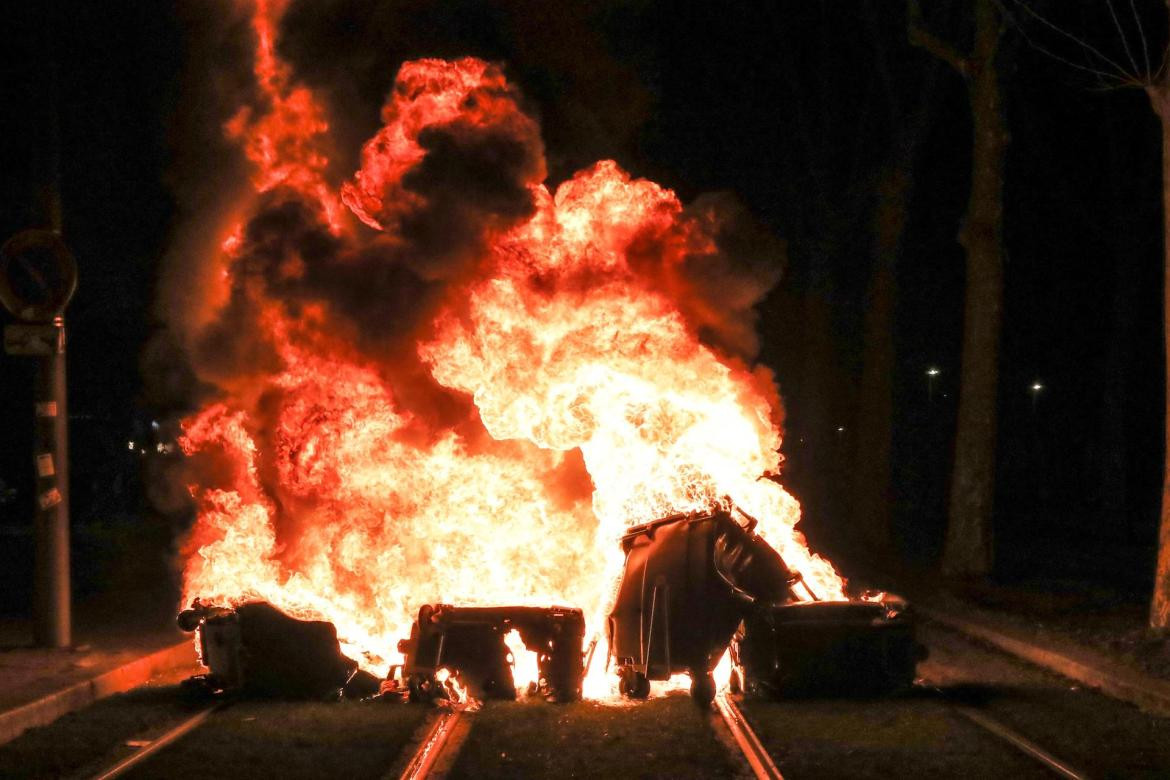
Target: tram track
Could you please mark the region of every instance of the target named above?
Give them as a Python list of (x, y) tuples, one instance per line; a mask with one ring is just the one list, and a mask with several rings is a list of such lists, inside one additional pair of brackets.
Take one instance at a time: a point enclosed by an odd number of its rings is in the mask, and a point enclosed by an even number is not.
[[(1009, 717), (1007, 723), (982, 700), (972, 702), (963, 687), (936, 683), (917, 686), (921, 695), (905, 698), (906, 705), (925, 714), (933, 709), (936, 719), (948, 714), (978, 728), (969, 733), (988, 735), (1009, 752), (1024, 757), (1051, 775), (1074, 780), (1090, 777), (1079, 766), (1045, 744), (1045, 732), (1022, 734), (1020, 717)], [(777, 780), (806, 776), (811, 765), (815, 770), (818, 764), (801, 763), (801, 747), (787, 746), (775, 727), (751, 722), (763, 713), (754, 711), (754, 700), (741, 705), (741, 698), (722, 690), (715, 698), (708, 722), (731, 754), (738, 753), (756, 780)], [(385, 766), (383, 777), (401, 780), (419, 780), (448, 777), (477, 716), (457, 708), (436, 711), (415, 734), (414, 741)], [(157, 730), (123, 742), (136, 751), (87, 776), (97, 780), (110, 780), (130, 774), (149, 760), (160, 762), (156, 768), (170, 766), (165, 751), (194, 734), (217, 714), (237, 702), (230, 699), (215, 703), (185, 717), (160, 735)], [(806, 706), (797, 701), (782, 702), (786, 712), (781, 722), (805, 718)], [(865, 701), (842, 701), (842, 713), (851, 718), (875, 705)], [(945, 670), (950, 679), (970, 677), (960, 666), (951, 664)], [(885, 699), (881, 705), (901, 709), (898, 699)], [(933, 700), (935, 706), (923, 711), (920, 706)]]
[[(222, 776), (233, 767), (262, 761), (269, 776), (280, 776), (291, 769), (295, 777), (317, 776), (309, 768), (340, 746), (350, 745), (336, 767), (350, 767), (354, 777), (398, 777), (405, 756), (417, 745), (424, 760), (410, 762), (424, 771), (401, 775), (413, 777), (435, 776), (431, 770), (443, 759), (442, 749), (452, 736), (466, 730), (461, 712), (437, 711), (426, 717), (422, 708), (392, 705), (243, 699), (233, 697), (208, 704), (167, 724), (162, 732), (157, 727), (120, 740), (107, 750), (104, 761), (94, 761), (83, 771), (68, 776), (93, 780), (181, 776), (198, 766), (213, 776)], [(416, 713), (416, 722), (427, 720), (425, 728), (403, 731), (408, 711)], [(390, 731), (380, 731), (379, 724), (390, 725)], [(410, 731), (416, 731), (415, 741), (410, 739)], [(336, 707), (336, 719), (328, 713)], [(298, 764), (298, 755), (306, 761)]]
[(741, 752), (748, 765), (758, 780), (783, 780), (783, 776), (767, 751), (731, 696), (725, 692), (721, 692), (715, 697), (714, 707), (734, 742)]
[(426, 735), (414, 752), (403, 771), (396, 775), (391, 774), (386, 777), (391, 778), (397, 776), (399, 780), (421, 780), (443, 774), (452, 764), (462, 741), (470, 730), (470, 714), (460, 709), (453, 709), (440, 712), (428, 729)]
[(1088, 775), (1074, 768), (1067, 762), (1059, 758), (1039, 745), (978, 708), (965, 705), (949, 704), (951, 710), (1045, 767), (1055, 774), (1068, 780), (1087, 780)]
[(157, 737), (139, 745), (135, 752), (93, 775), (91, 780), (112, 780), (129, 772), (146, 760), (170, 746), (204, 724), (210, 716), (228, 707), (232, 702), (228, 700), (208, 706)]
[[(930, 694), (937, 704), (935, 719), (949, 715), (977, 727), (980, 733), (990, 736), (1005, 752), (1021, 755), (1048, 774), (1068, 780), (1086, 780), (1091, 776), (1070, 761), (1005, 723), (983, 707), (953, 701), (950, 693), (927, 685), (921, 690)], [(808, 774), (807, 768), (794, 770), (790, 767), (781, 772), (775, 762), (801, 758), (799, 747), (788, 746), (775, 760), (754, 731), (748, 718), (738, 706), (734, 698), (721, 692), (715, 702), (722, 724), (727, 727), (757, 780), (775, 780), (782, 777), (799, 778)], [(915, 776), (915, 770), (906, 766), (900, 774)], [(844, 706), (866, 707), (865, 702), (848, 702)], [(822, 769), (813, 771), (813, 776), (822, 776), (823, 764)], [(923, 766), (924, 777), (929, 771)], [(769, 742), (774, 750), (778, 745)]]
[[(393, 769), (383, 777), (401, 780), (425, 780), (445, 777), (454, 763), (462, 743), (471, 729), (474, 715), (457, 709), (439, 711), (427, 727), (401, 772)], [(994, 717), (982, 708), (950, 701), (947, 692), (935, 687), (925, 688), (938, 696), (947, 712), (955, 713), (1004, 745), (1023, 754), (1057, 776), (1071, 780), (1086, 780), (1088, 775)], [(734, 744), (756, 780), (781, 780), (785, 777), (732, 695), (724, 691), (717, 695), (713, 704), (712, 726), (726, 732), (725, 743)], [(137, 751), (92, 775), (92, 780), (111, 780), (125, 775), (197, 730), (213, 715), (234, 703), (230, 699), (205, 708), (140, 746)]]

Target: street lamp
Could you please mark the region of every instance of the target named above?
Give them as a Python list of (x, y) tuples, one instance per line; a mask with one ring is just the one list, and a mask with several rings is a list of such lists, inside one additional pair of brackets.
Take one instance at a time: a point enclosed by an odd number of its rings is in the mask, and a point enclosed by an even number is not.
[(927, 368), (926, 373), (928, 380), (928, 402), (933, 402), (933, 390), (935, 379), (941, 372), (937, 367), (932, 366)]
[(1034, 413), (1035, 411), (1039, 395), (1046, 389), (1044, 384), (1040, 380), (1036, 380), (1028, 387), (1032, 397), (1032, 407)]

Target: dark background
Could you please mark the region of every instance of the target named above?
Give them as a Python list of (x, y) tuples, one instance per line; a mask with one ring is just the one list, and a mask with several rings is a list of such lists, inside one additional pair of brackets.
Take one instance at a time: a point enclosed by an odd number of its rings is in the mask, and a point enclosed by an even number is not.
[[(729, 190), (789, 246), (787, 274), (761, 306), (761, 359), (775, 370), (787, 406), (786, 483), (804, 505), (804, 531), (849, 574), (866, 564), (850, 519), (850, 476), (855, 464), (863, 311), (872, 262), (877, 175), (898, 128), (888, 103), (914, 104), (933, 60), (907, 44), (901, 3), (829, 2), (728, 3), (366, 2), (294, 2), (285, 19), (279, 50), (325, 99), (334, 120), (339, 177), (353, 171), (360, 143), (378, 128), (378, 110), (402, 60), (422, 56), (478, 56), (503, 62), (543, 123), (552, 184), (602, 157), (675, 189), (686, 202), (707, 191)], [(164, 255), (235, 163), (217, 138), (234, 89), (247, 81), (249, 33), (245, 17), (223, 2), (71, 4), (27, 1), (5, 12), (8, 34), (0, 58), (0, 238), (39, 223), (35, 196), (44, 174), (52, 117), (58, 117), (63, 234), (79, 260), (81, 286), (68, 312), (75, 594), (173, 584), (173, 544), (186, 522), (182, 511), (159, 512), (151, 475), (176, 455), (158, 452), (183, 404), (140, 371), (141, 357), (159, 323), (151, 306)], [(1031, 47), (1013, 27), (1005, 35), (1004, 101), (1011, 140), (1006, 175), (1006, 282), (995, 527), (997, 579), (1059, 581), (1145, 599), (1152, 581), (1163, 445), (1161, 198), (1159, 125), (1140, 89), (1102, 89), (1092, 76)], [(936, 75), (926, 132), (914, 166), (914, 199), (896, 274), (892, 508), (896, 542), (906, 572), (931, 571), (941, 546), (954, 427), (962, 318), (963, 256), (956, 239), (967, 196), (971, 123), (962, 81), (945, 67)], [(26, 359), (0, 355), (0, 611), (27, 612), (32, 568), (31, 367)], [(1041, 6), (1055, 21), (1119, 58), (1123, 49), (1099, 2)], [(927, 18), (940, 34), (962, 43), (971, 34), (966, 3), (931, 3)], [(1152, 59), (1160, 61), (1167, 26), (1162, 2), (1138, 2)], [(1029, 26), (1039, 43), (1076, 64), (1087, 63), (1079, 47)], [(892, 87), (882, 86), (878, 56), (888, 64)], [(925, 371), (940, 369), (930, 389)]]

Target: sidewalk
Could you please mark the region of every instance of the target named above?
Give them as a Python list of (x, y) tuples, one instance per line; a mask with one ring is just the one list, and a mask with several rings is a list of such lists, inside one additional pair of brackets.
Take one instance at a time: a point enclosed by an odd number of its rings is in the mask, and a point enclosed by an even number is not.
[(32, 647), (32, 630), (29, 620), (0, 617), (0, 744), (7, 742), (28, 728), (44, 724), (106, 696), (144, 684), (157, 675), (180, 666), (189, 666), (194, 673), (196, 662), (193, 639), (176, 628), (172, 617), (168, 624), (156, 610), (128, 609), (120, 607), (116, 598), (87, 604), (76, 610), (73, 648), (57, 650)]
[(1170, 643), (1165, 637), (1151, 636), (1144, 628), (1144, 609), (1139, 605), (1118, 605), (1112, 608), (1083, 608), (1073, 603), (1045, 612), (1006, 599), (988, 604), (950, 594), (935, 594), (915, 602), (915, 609), (921, 616), (986, 642), (1022, 659), (1132, 704), (1151, 714), (1170, 718)]

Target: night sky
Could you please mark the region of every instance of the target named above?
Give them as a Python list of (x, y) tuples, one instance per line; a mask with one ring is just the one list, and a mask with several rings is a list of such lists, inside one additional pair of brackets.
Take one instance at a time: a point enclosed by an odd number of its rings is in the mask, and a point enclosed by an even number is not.
[[(913, 200), (896, 274), (892, 506), (898, 547), (910, 568), (930, 569), (941, 545), (954, 423), (962, 319), (963, 254), (956, 240), (969, 186), (970, 118), (961, 79), (906, 42), (904, 8), (895, 2), (660, 3), (376, 2), (293, 2), (277, 45), (299, 78), (323, 94), (334, 124), (338, 179), (353, 171), (360, 143), (378, 128), (378, 109), (404, 59), (472, 55), (502, 63), (542, 122), (552, 184), (603, 157), (676, 190), (685, 202), (709, 191), (731, 191), (788, 247), (786, 275), (760, 308), (761, 359), (775, 369), (786, 404), (787, 485), (805, 506), (805, 533), (848, 572), (857, 555), (848, 523), (866, 290), (872, 267), (877, 183), (899, 123), (933, 77), (913, 173)], [(52, 116), (59, 116), (64, 237), (78, 258), (80, 287), (68, 313), (76, 589), (80, 595), (165, 571), (185, 514), (152, 485), (160, 456), (130, 450), (128, 441), (152, 450), (187, 404), (182, 380), (142, 374), (143, 356), (159, 328), (154, 293), (164, 259), (241, 168), (219, 131), (248, 75), (249, 30), (243, 16), (220, 2), (72, 4), (23, 2), (11, 14), (0, 79), (0, 238), (38, 224), (34, 194), (44, 175)], [(1154, 114), (1139, 89), (1107, 89), (1073, 65), (1090, 63), (1076, 44), (1030, 24), (1031, 45), (1014, 26), (1005, 33), (1004, 93), (1010, 144), (1006, 175), (1006, 295), (1001, 364), (996, 531), (997, 577), (1033, 576), (1097, 583), (1144, 595), (1152, 574), (1162, 455), (1161, 229), (1160, 134)], [(31, 368), (25, 359), (0, 356), (0, 532), (2, 609), (25, 609), (31, 568)], [(1037, 6), (1114, 58), (1125, 54), (1101, 1)], [(940, 35), (962, 42), (971, 36), (966, 3), (927, 3), (927, 19)], [(1152, 60), (1160, 61), (1167, 25), (1162, 1), (1138, 2)], [(925, 371), (941, 370), (930, 389)]]

